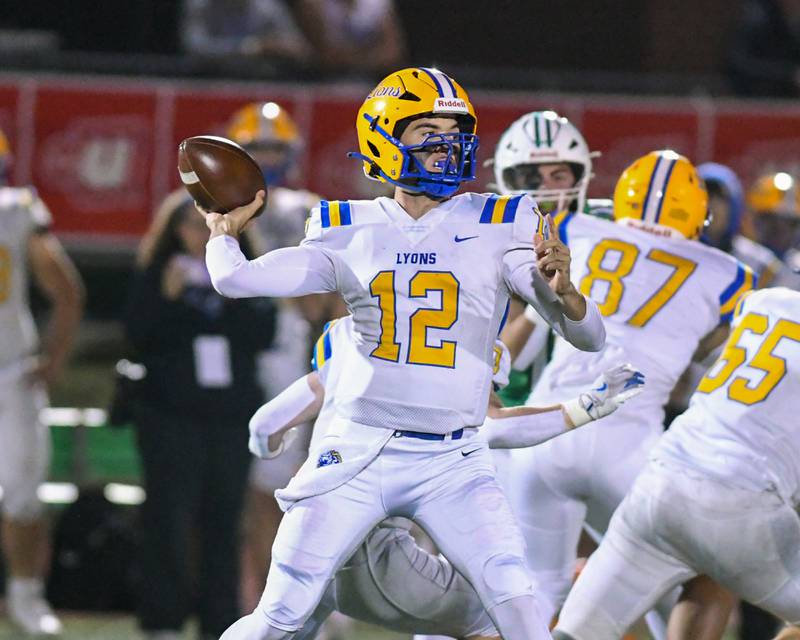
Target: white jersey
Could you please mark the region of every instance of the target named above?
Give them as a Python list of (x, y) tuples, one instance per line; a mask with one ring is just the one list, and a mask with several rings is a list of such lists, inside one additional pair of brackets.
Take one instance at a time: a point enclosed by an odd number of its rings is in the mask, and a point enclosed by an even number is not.
[(325, 391), (323, 404), (314, 423), (310, 447), (311, 450), (319, 440), (324, 437), (335, 415), (335, 408), (334, 401), (343, 371), (341, 364), (344, 359), (343, 352), (349, 348), (354, 343), (352, 315), (328, 321), (316, 343), (313, 351), (311, 364), (313, 370), (317, 372), (321, 383)]
[(38, 343), (37, 331), (29, 308), (28, 291), (28, 247), (30, 236), (40, 229), (46, 229), (51, 221), (50, 213), (45, 205), (32, 189), (2, 187), (0, 191), (0, 328), (0, 368), (15, 362), (35, 351)]
[(700, 383), (688, 410), (675, 421), (652, 454), (654, 458), (696, 468), (738, 488), (776, 491), (796, 505), (800, 502), (800, 427), (796, 418), (800, 412), (800, 293), (784, 288), (770, 288), (751, 293), (737, 306), (732, 332), (719, 359)]
[(742, 235), (736, 235), (732, 240), (731, 254), (751, 269), (757, 277), (760, 287), (770, 286), (776, 275), (781, 271), (783, 264), (779, 258), (768, 248)]
[(443, 433), (483, 423), (491, 386), (495, 339), (509, 298), (505, 257), (510, 252), (533, 264), (532, 237), (544, 228), (543, 219), (531, 199), (521, 196), (512, 198), (468, 193), (449, 199), (416, 221), (392, 198), (379, 198), (370, 201), (324, 202), (313, 211), (305, 243), (321, 248), (333, 263), (337, 285), (353, 316), (353, 349), (347, 349), (343, 365), (348, 377), (338, 385), (335, 400), (337, 413), (353, 421), (378, 426)]
[(562, 238), (569, 246), (572, 258), (571, 272), (573, 281), (582, 293), (594, 299), (605, 318), (607, 337), (605, 348), (598, 353), (580, 352), (562, 340), (557, 341), (552, 358), (534, 391), (536, 402), (558, 401), (585, 387), (602, 371), (621, 362), (630, 362), (646, 375), (647, 385), (633, 407), (637, 412), (660, 411), (677, 381), (690, 362), (700, 340), (723, 322), (729, 321), (738, 298), (753, 287), (752, 271), (727, 254), (696, 241), (660, 236), (623, 224), (599, 219), (582, 214), (570, 214), (557, 220)]
[[(334, 399), (343, 374), (342, 363), (345, 359), (344, 352), (354, 345), (354, 329), (351, 315), (329, 321), (314, 346), (311, 363), (312, 369), (316, 372), (325, 391), (323, 403), (315, 421), (311, 440), (310, 449), (325, 435), (335, 415), (335, 406)], [(509, 353), (504, 344), (498, 338), (495, 342), (493, 361), (493, 383), (496, 390), (507, 385), (511, 366)]]

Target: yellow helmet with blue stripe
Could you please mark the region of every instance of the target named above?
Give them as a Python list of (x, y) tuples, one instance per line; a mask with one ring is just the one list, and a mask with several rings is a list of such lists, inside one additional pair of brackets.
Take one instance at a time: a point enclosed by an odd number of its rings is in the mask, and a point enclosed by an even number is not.
[(757, 214), (770, 214), (789, 217), (800, 217), (800, 185), (796, 179), (786, 172), (777, 172), (760, 177), (747, 192), (746, 201), (750, 210)]
[[(408, 190), (427, 194), (436, 197), (448, 197), (456, 191), (462, 182), (475, 179), (475, 151), (479, 145), (476, 131), (477, 121), (474, 109), (465, 90), (451, 78), (437, 69), (420, 67), (403, 69), (386, 77), (369, 94), (358, 112), (356, 126), (360, 152), (349, 154), (363, 161), (363, 169), (368, 178), (396, 185)], [(458, 123), (459, 133), (432, 133), (419, 145), (404, 145), (399, 140), (408, 123), (417, 118), (438, 116), (455, 118)], [(448, 154), (439, 171), (428, 171), (413, 154), (433, 147), (446, 148)]]
[(296, 160), (302, 146), (302, 140), (296, 124), (286, 109), (274, 102), (254, 102), (246, 105), (235, 112), (228, 123), (226, 134), (231, 139), (255, 155), (258, 162), (259, 152), (270, 152), (277, 153), (278, 157), (267, 162), (259, 162), (267, 184), (271, 185), (280, 184), (293, 164)]
[(689, 239), (698, 239), (705, 224), (708, 211), (708, 195), (694, 165), (685, 157), (669, 149), (652, 152), (636, 160), (624, 170), (617, 183), (614, 194), (613, 213), (615, 220), (627, 219), (640, 221), (642, 226), (676, 231), (682, 236)]

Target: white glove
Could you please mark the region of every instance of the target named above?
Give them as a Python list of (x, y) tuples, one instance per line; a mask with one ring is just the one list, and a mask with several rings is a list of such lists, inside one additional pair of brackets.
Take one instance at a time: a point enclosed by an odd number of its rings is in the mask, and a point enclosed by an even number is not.
[(284, 432), (279, 445), (275, 450), (271, 450), (269, 446), (269, 435), (257, 432), (251, 432), (248, 444), (248, 448), (252, 454), (262, 459), (271, 459), (277, 457), (290, 447), (297, 437), (299, 433), (297, 427), (293, 427)]
[(563, 408), (576, 428), (594, 420), (597, 420), (610, 414), (626, 401), (642, 392), (645, 383), (644, 374), (637, 370), (631, 364), (621, 364), (607, 370), (595, 380), (590, 390), (581, 394), (575, 399), (563, 403)]

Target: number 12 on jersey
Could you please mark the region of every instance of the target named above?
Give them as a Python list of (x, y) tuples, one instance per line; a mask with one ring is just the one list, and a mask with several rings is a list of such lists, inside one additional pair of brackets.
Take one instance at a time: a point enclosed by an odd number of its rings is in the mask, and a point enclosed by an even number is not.
[[(427, 333), (428, 328), (448, 330), (457, 322), (460, 284), (451, 272), (419, 271), (408, 282), (408, 298), (427, 298), (431, 293), (440, 292), (440, 304), (438, 308), (421, 307), (412, 313), (409, 319), (409, 333), (407, 363), (413, 364), (453, 368), (455, 364), (456, 341), (441, 340), (438, 345), (429, 345)], [(370, 282), (370, 296), (377, 298), (381, 312), (381, 332), (377, 346), (370, 355), (377, 358), (394, 362), (399, 362), (401, 344), (397, 339), (397, 329), (396, 298), (397, 284), (394, 271), (381, 271)]]

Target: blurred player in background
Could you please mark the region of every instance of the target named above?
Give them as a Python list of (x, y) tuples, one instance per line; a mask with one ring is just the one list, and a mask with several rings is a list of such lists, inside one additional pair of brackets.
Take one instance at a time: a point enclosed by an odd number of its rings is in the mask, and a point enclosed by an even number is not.
[[(60, 379), (75, 338), (82, 313), (84, 291), (78, 273), (54, 235), (49, 232), (52, 215), (32, 187), (14, 188), (6, 185), (11, 157), (6, 137), (0, 132), (0, 296), (0, 451), (0, 486), (2, 490), (2, 547), (8, 575), (7, 590), (7, 611), (12, 621), (28, 634), (58, 635), (63, 627), (44, 599), (44, 571), (49, 543), (43, 508), (36, 491), (49, 472), (51, 445), (48, 427), (40, 421), (40, 411), (47, 405), (47, 388)], [(45, 337), (40, 343), (29, 305), (28, 291), (30, 276), (51, 305), (51, 316)]]
[[(610, 640), (621, 637), (636, 619), (670, 588), (702, 572), (747, 600), (793, 624), (800, 624), (800, 520), (797, 509), (800, 504), (800, 430), (797, 419), (800, 407), (800, 294), (783, 287), (754, 292), (737, 303), (733, 328), (720, 359), (700, 384), (688, 411), (678, 418), (651, 454), (650, 461), (615, 514), (603, 542), (588, 563), (566, 601), (554, 636), (579, 640)], [(784, 637), (798, 637), (795, 628)]]
[(577, 347), (597, 350), (604, 343), (604, 328), (596, 308), (569, 281), (569, 254), (531, 199), (455, 193), (464, 181), (474, 179), (477, 119), (466, 92), (450, 78), (436, 69), (408, 68), (389, 75), (370, 93), (359, 111), (356, 124), (363, 170), (367, 176), (396, 186), (394, 197), (363, 201), (325, 201), (313, 212), (304, 243), (248, 261), (242, 255), (235, 238), (264, 200), (260, 193), (252, 203), (227, 214), (207, 213), (211, 233), (206, 256), (216, 287), (228, 296), (292, 296), (321, 291), (341, 291), (353, 313), (356, 339), (344, 362), (349, 384), (336, 398), (336, 417), (328, 434), (315, 447), (309, 461), (281, 495), (287, 509), (276, 538), (266, 589), (258, 608), (226, 631), (226, 640), (290, 638), (314, 612), (330, 580), (378, 522), (395, 515), (413, 516), (476, 590), (495, 625), (507, 640), (545, 638), (550, 634), (539, 614), (524, 561), (522, 542), (495, 475), (488, 451), (475, 428), (484, 422), (491, 380), (494, 342), (512, 292), (522, 296)]
[(584, 211), (587, 204), (587, 189), (592, 176), (592, 158), (600, 154), (591, 151), (579, 130), (567, 119), (552, 111), (535, 111), (523, 115), (510, 125), (502, 135), (497, 144), (493, 162), (496, 189), (502, 194), (526, 194), (534, 198), (543, 212), (555, 215), (561, 212)]
[(513, 508), (520, 519), (537, 585), (547, 597), (545, 615), (557, 613), (572, 583), (578, 539), (584, 522), (600, 534), (605, 531), (612, 513), (627, 492), (663, 429), (664, 406), (673, 387), (689, 362), (724, 341), (735, 303), (753, 284), (753, 272), (732, 257), (697, 242), (707, 216), (707, 194), (692, 163), (672, 151), (658, 151), (638, 159), (623, 172), (614, 191), (614, 223), (572, 211), (561, 217), (559, 232), (571, 250), (575, 267), (573, 278), (580, 290), (598, 303), (609, 333), (605, 348), (596, 354), (581, 353), (558, 339), (553, 355), (528, 402), (542, 405), (581, 388), (615, 361), (639, 361), (649, 383), (635, 405), (620, 409), (601, 432), (591, 426), (531, 449), (512, 451), (504, 476)]
[[(781, 260), (767, 247), (741, 234), (745, 208), (745, 200), (742, 186), (737, 176), (729, 167), (715, 163), (705, 163), (697, 167), (709, 195), (708, 201), (709, 215), (707, 224), (700, 239), (704, 243), (729, 253), (751, 268), (755, 275), (759, 287), (768, 286), (783, 268)], [(688, 407), (689, 400), (700, 380), (719, 355), (721, 345), (701, 361), (693, 361), (674, 388), (667, 410), (666, 425)]]
[(800, 290), (800, 275), (796, 272), (800, 267), (800, 211), (800, 186), (794, 176), (784, 171), (761, 176), (747, 192), (746, 203), (750, 213), (756, 241), (769, 248), (784, 264), (771, 282), (772, 286), (786, 286), (796, 290)]
[[(476, 592), (445, 558), (427, 552), (419, 547), (409, 532), (410, 522), (402, 518), (392, 518), (385, 521), (372, 531), (359, 549), (336, 574), (317, 609), (296, 638), (313, 638), (315, 631), (332, 611), (337, 610), (359, 619), (398, 631), (447, 634), (457, 638), (495, 638), (497, 633)], [(335, 415), (334, 400), (338, 386), (347, 380), (341, 364), (355, 339), (352, 315), (331, 322), (315, 345), (313, 365), (314, 370), (257, 411), (250, 423), (250, 450), (257, 456), (270, 458), (280, 455), (296, 426), (316, 416), (312, 444), (323, 438)], [(495, 397), (491, 397), (486, 421), (480, 431), (492, 449), (531, 446), (610, 414), (624, 402), (642, 391), (643, 379), (631, 366), (613, 367), (577, 398), (546, 408), (521, 407), (508, 409), (497, 406)], [(507, 384), (510, 360), (503, 343), (496, 341), (493, 386), (495, 390)]]
[[(269, 190), (269, 197), (264, 214), (257, 218), (256, 225), (267, 251), (297, 245), (302, 239), (311, 209), (319, 204), (320, 196), (309, 191), (287, 188), (287, 183), (297, 168), (303, 144), (297, 125), (287, 110), (275, 101), (249, 103), (234, 113), (227, 127), (226, 135), (245, 148), (260, 166)], [(243, 606), (248, 612), (254, 608), (263, 589), (270, 560), (270, 550), (282, 516), (273, 495), (274, 491), (285, 487), (305, 459), (310, 436), (310, 424), (299, 428), (299, 437), (280, 457), (273, 460), (256, 460), (252, 466), (245, 518), (245, 534), (243, 576)], [(312, 337), (318, 333), (325, 321), (344, 312), (340, 297), (335, 294), (318, 294), (301, 298), (275, 300), (278, 305), (276, 334), (271, 348), (259, 355), (259, 373), (267, 398), (275, 397), (293, 381), (307, 373)]]
[[(552, 111), (535, 111), (523, 115), (509, 126), (498, 141), (492, 162), (495, 180), (494, 186), (501, 195), (529, 194), (536, 201), (541, 210), (552, 214), (610, 208), (607, 201), (587, 201), (587, 189), (592, 176), (592, 161), (599, 153), (590, 151), (588, 145), (579, 130), (565, 118)], [(501, 392), (501, 398), (508, 404), (523, 404), (547, 362), (552, 345), (552, 334), (548, 326), (530, 306), (524, 319), (518, 319), (525, 309), (524, 303), (517, 299), (512, 299), (507, 325), (501, 337), (512, 355), (512, 370), (509, 386)]]
[(752, 269), (757, 278), (759, 287), (769, 286), (776, 274), (780, 271), (782, 263), (775, 253), (764, 245), (744, 236), (741, 232), (745, 210), (745, 199), (742, 185), (735, 173), (727, 166), (711, 162), (698, 165), (698, 173), (703, 181), (708, 192), (709, 212), (708, 223), (701, 237), (701, 241), (732, 255)]

